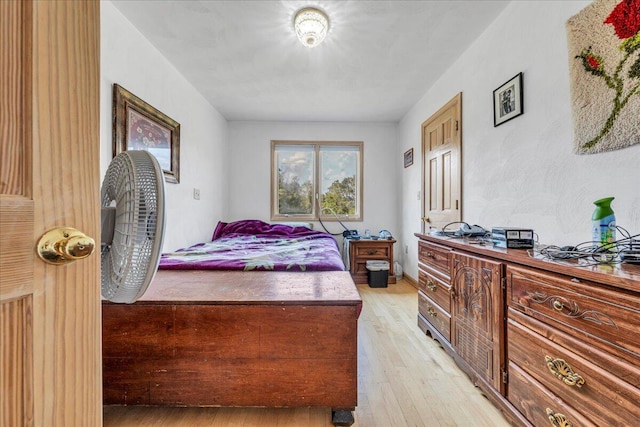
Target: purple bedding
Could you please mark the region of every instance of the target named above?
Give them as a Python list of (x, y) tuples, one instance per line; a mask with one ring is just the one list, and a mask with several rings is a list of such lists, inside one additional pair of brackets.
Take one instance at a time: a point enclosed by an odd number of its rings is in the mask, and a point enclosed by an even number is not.
[(244, 220), (230, 223), (219, 222), (214, 232), (211, 242), (197, 244), (171, 253), (162, 254), (159, 269), (190, 270), (233, 270), (320, 271), (345, 270), (336, 240), (329, 234), (302, 227), (296, 227), (280, 224), (270, 224), (257, 220)]

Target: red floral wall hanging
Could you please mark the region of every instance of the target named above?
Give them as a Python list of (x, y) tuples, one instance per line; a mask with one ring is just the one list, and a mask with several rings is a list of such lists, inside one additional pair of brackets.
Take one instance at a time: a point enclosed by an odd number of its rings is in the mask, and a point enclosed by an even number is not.
[(596, 0), (567, 22), (571, 84), (572, 109), (574, 126), (575, 149), (576, 153), (594, 153), (619, 149), (635, 144), (640, 143), (640, 0)]

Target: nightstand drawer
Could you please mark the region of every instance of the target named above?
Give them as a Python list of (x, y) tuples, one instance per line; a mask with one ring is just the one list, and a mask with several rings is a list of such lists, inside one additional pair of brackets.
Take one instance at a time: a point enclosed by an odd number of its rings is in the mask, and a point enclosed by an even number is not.
[(427, 296), (435, 302), (446, 311), (450, 313), (451, 309), (450, 292), (450, 286), (439, 278), (420, 269), (418, 272), (419, 277), (418, 284), (418, 288)]
[(573, 280), (569, 277), (510, 266), (507, 270), (508, 285), (507, 296), (509, 306), (545, 323), (562, 330), (574, 336), (583, 336), (585, 340), (634, 364), (640, 360), (640, 334), (637, 333), (640, 316), (640, 297), (620, 292), (612, 292), (588, 282)]
[(444, 275), (447, 280), (450, 276), (450, 265), (449, 267), (450, 250), (444, 247), (419, 240), (418, 257), (419, 262), (428, 267)]
[[(637, 404), (640, 400), (640, 390), (627, 382), (611, 374), (606, 367), (599, 367), (574, 352), (555, 343), (532, 331), (525, 326), (513, 320), (509, 320), (507, 334), (509, 338), (509, 359), (529, 375), (541, 383), (550, 391), (564, 401), (571, 402), (573, 408), (598, 425), (606, 426), (623, 425), (633, 425), (640, 417), (640, 408)], [(633, 373), (629, 372), (623, 378), (631, 377)], [(613, 412), (610, 408), (617, 408)]]
[(451, 318), (450, 314), (441, 308), (440, 306), (430, 299), (420, 291), (418, 293), (418, 312), (432, 325), (450, 342), (450, 328)]
[(359, 244), (355, 247), (354, 254), (355, 257), (366, 257), (370, 259), (375, 258), (387, 258), (390, 256), (389, 253), (391, 249), (391, 246), (387, 244), (381, 244), (367, 243), (365, 244)]

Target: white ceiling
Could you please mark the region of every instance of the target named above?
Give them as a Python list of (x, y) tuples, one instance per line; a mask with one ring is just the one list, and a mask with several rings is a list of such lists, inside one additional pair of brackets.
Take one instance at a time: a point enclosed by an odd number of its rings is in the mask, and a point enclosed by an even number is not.
[[(471, 0), (393, 1), (333, 0), (184, 1), (174, 0), (112, 0), (115, 6), (196, 88), (228, 120), (311, 121), (398, 121), (424, 95), (427, 90), (502, 11), (510, 1)], [(330, 30), (323, 44), (311, 49), (299, 44), (291, 24), (296, 11), (310, 5), (324, 10), (330, 18)]]

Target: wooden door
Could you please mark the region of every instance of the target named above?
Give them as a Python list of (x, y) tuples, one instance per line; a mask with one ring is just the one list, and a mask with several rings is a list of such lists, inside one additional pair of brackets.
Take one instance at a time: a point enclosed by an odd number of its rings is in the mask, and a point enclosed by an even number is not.
[(461, 127), (461, 110), (462, 94), (461, 92), (422, 124), (423, 182), (422, 188), (423, 200), (423, 232), (427, 234), (430, 228), (442, 229), (447, 224), (461, 220)]
[(100, 426), (102, 419), (101, 392), (99, 250), (87, 258), (64, 266), (45, 264), (36, 254), (35, 247), (41, 235), (52, 228), (63, 226), (76, 228), (99, 240), (99, 4), (98, 0), (76, 1), (25, 1), (0, 1), (0, 130), (1, 134), (0, 213), (0, 426)]

